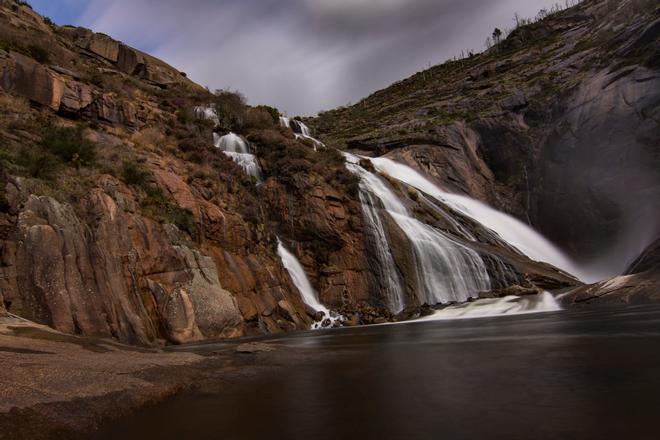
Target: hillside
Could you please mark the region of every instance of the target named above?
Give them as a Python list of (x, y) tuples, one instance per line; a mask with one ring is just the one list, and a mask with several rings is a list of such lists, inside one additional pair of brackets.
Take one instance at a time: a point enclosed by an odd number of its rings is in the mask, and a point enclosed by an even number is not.
[[(224, 92), (214, 95), (188, 80), (185, 75), (167, 64), (104, 35), (80, 28), (54, 26), (23, 4), (4, 0), (0, 6), (0, 65), (3, 75), (0, 116), (2, 171), (2, 260), (0, 297), (6, 311), (69, 333), (109, 337), (136, 344), (168, 343), (306, 328), (313, 322), (276, 253), (276, 231), (284, 229), (283, 240), (294, 226), (300, 237), (312, 228), (306, 245), (322, 250), (346, 228), (346, 217), (331, 213), (353, 208), (346, 189), (333, 183), (345, 177), (344, 162), (331, 152), (316, 154), (314, 164), (309, 159), (311, 148), (297, 141), (291, 131), (280, 127), (270, 110), (248, 108), (238, 95)], [(277, 176), (258, 189), (252, 179), (213, 145), (213, 123), (195, 117), (194, 107), (213, 103), (223, 108), (223, 131), (233, 130), (263, 145), (263, 172)], [(290, 217), (285, 207), (292, 199), (305, 206), (307, 226)], [(278, 149), (297, 152), (295, 165), (277, 153)], [(333, 207), (346, 199), (345, 207)]]
[(589, 0), (567, 10), (539, 17), (534, 23), (520, 26), (499, 44), (485, 52), (439, 65), (399, 82), (364, 99), (352, 106), (326, 112), (310, 122), (321, 140), (337, 148), (400, 160), (420, 170), (446, 190), (473, 196), (530, 223), (563, 248), (597, 278), (619, 274), (660, 234), (660, 178), (659, 132), (660, 72), (660, 11), (655, 1), (635, 0), (618, 1)]

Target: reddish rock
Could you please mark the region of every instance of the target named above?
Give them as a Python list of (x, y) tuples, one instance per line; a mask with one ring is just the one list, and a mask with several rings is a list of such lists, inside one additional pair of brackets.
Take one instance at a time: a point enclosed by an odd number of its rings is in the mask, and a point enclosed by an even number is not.
[(0, 69), (2, 69), (2, 89), (8, 92), (14, 93), (25, 97), (34, 102), (51, 108), (54, 110), (59, 110), (64, 88), (64, 83), (58, 77), (51, 73), (48, 69), (32, 59), (12, 51), (7, 57), (0, 59)]

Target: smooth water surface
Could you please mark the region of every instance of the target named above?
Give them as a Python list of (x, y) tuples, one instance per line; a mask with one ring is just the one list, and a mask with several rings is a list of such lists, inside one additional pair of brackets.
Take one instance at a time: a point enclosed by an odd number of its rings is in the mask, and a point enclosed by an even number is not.
[[(660, 432), (660, 306), (605, 310), (575, 311), (450, 321), (436, 321), (301, 333), (264, 340), (278, 348), (274, 362), (266, 356), (255, 363), (276, 364), (216, 386), (205, 385), (114, 424), (107, 438), (138, 439), (375, 439), (657, 439)], [(220, 344), (184, 348), (195, 351), (225, 350), (232, 345)]]

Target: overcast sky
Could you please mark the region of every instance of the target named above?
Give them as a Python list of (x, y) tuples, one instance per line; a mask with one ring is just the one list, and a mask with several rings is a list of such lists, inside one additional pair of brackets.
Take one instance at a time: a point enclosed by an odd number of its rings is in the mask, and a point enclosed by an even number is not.
[(559, 0), (185, 0), (29, 0), (35, 9), (61, 24), (81, 25), (102, 32), (163, 59), (188, 74), (191, 79), (212, 89), (227, 88), (241, 91), (252, 104), (271, 104), (292, 115), (310, 115), (358, 100), (374, 91), (466, 50), (481, 50), (487, 37), (495, 27), (511, 27), (515, 11), (524, 17), (534, 16), (541, 8), (550, 6)]

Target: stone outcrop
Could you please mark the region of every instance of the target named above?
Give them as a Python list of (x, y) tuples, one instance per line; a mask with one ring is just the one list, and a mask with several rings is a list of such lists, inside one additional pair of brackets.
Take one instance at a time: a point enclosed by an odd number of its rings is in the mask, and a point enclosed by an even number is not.
[(18, 246), (9, 267), (15, 268), (15, 279), (10, 282), (17, 288), (5, 300), (11, 301), (11, 309), (32, 320), (47, 324), (63, 332), (90, 335), (113, 336), (125, 341), (146, 344), (161, 338), (178, 343), (207, 338), (235, 336), (242, 333), (242, 319), (233, 296), (222, 287), (213, 260), (184, 242), (175, 228), (162, 228), (151, 220), (124, 213), (131, 200), (124, 199), (121, 205), (99, 188), (89, 196), (86, 203), (94, 220), (92, 225), (84, 224), (70, 207), (46, 197), (29, 196), (21, 209), (17, 222)]
[(0, 68), (2, 75), (1, 90), (22, 96), (33, 102), (63, 113), (74, 114), (85, 112), (95, 119), (115, 124), (121, 124), (133, 127), (137, 125), (136, 110), (133, 105), (129, 102), (118, 99), (115, 93), (103, 93), (87, 84), (68, 78), (24, 55), (14, 52), (9, 52), (4, 55), (0, 54)]
[(2, 70), (2, 89), (8, 92), (19, 94), (34, 102), (51, 108), (56, 111), (60, 108), (62, 97), (64, 93), (64, 84), (57, 76), (53, 74), (44, 66), (32, 59), (24, 55), (15, 52), (11, 52), (4, 55), (0, 61), (0, 67)]
[(97, 57), (115, 67), (122, 72), (148, 82), (159, 87), (165, 88), (173, 85), (184, 84), (190, 86), (196, 86), (185, 77), (181, 72), (159, 60), (113, 39), (105, 34), (95, 33), (90, 30), (78, 27), (63, 27), (62, 32), (70, 38), (76, 46), (90, 54)]
[(623, 275), (591, 285), (578, 288), (561, 295), (560, 302), (564, 308), (576, 308), (588, 306), (611, 306), (657, 304), (660, 300), (660, 276), (657, 271), (630, 275)]

